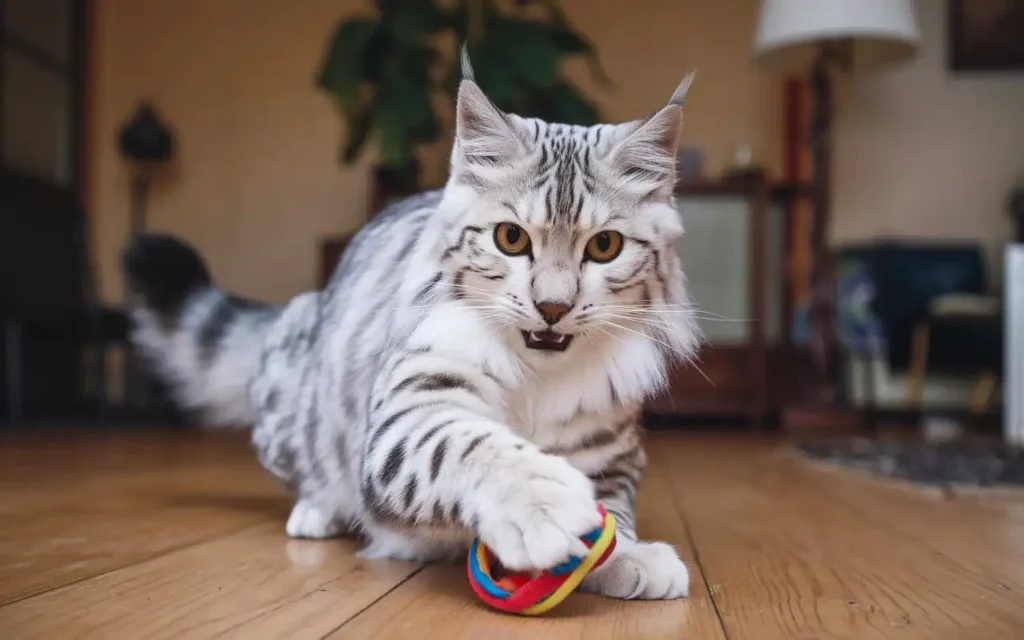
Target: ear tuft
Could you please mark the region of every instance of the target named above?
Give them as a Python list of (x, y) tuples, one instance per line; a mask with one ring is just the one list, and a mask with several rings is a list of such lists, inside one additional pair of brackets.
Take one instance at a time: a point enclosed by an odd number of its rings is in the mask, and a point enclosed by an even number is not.
[(475, 80), (474, 74), (470, 60), (466, 43), (462, 43), (460, 50), (460, 55), (462, 79), (471, 81)]
[(696, 75), (696, 71), (693, 70), (685, 76), (672, 95), (668, 103), (670, 105), (674, 105), (680, 107), (684, 106), (685, 99)]

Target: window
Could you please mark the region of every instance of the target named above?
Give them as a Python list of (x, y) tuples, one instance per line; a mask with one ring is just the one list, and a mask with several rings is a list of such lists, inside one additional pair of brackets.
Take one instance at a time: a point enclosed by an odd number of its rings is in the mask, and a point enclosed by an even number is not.
[(79, 74), (78, 34), (82, 20), (82, 2), (74, 0), (0, 0), (0, 167), (5, 172), (27, 175), (61, 187), (75, 187), (78, 144), (78, 84)]

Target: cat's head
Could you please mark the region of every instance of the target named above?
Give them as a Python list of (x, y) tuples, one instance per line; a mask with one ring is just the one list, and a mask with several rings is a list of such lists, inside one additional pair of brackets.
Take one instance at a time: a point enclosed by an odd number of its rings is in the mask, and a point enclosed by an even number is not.
[(449, 242), (444, 259), (456, 270), (455, 292), (470, 302), (489, 323), (504, 329), (524, 361), (537, 368), (581, 359), (588, 353), (605, 352), (604, 363), (615, 366), (640, 358), (661, 377), (668, 358), (690, 358), (699, 341), (675, 245), (684, 230), (674, 203), (675, 163), (684, 100), (693, 75), (687, 77), (663, 107), (641, 120), (588, 127), (555, 124), (502, 112), (481, 92), (464, 60), (465, 70), (458, 96), (456, 132), (443, 208)]

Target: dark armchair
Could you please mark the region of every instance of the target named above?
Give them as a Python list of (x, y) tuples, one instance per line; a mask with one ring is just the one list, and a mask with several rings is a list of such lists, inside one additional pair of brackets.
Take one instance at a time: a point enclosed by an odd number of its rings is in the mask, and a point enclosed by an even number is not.
[(986, 407), (994, 385), (992, 380), (1002, 370), (1002, 322), (986, 271), (982, 250), (973, 244), (884, 241), (843, 247), (837, 253), (839, 293), (837, 306), (841, 336), (849, 352), (861, 355), (874, 353), (882, 358), (890, 371), (907, 373), (905, 403), (910, 407), (919, 406), (926, 373), (937, 373), (980, 377), (972, 405), (977, 411)]

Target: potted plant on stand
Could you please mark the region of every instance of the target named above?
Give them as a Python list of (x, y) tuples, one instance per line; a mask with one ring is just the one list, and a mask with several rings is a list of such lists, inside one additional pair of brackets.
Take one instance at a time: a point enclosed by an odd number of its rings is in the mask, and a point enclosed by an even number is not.
[(561, 74), (561, 62), (569, 55), (587, 56), (593, 76), (603, 83), (608, 83), (590, 42), (574, 30), (554, 0), (517, 0), (513, 3), (490, 0), (456, 0), (444, 4), (429, 0), (375, 0), (375, 16), (345, 18), (333, 32), (317, 77), (317, 85), (332, 96), (346, 123), (346, 136), (340, 156), (349, 165), (359, 157), (371, 138), (375, 138), (380, 158), (373, 174), (373, 212), (392, 198), (410, 194), (422, 189), (417, 151), (442, 135), (434, 97), (445, 90), (452, 96), (460, 78), (459, 55), (441, 56), (439, 44), (447, 35), (459, 48), (465, 42), (480, 86), (500, 108), (522, 115), (571, 124), (593, 124), (598, 118), (596, 107)]
[(348, 165), (357, 160), (372, 135), (376, 135), (380, 158), (374, 169), (375, 201), (380, 194), (396, 195), (413, 193), (418, 185), (419, 165), (415, 152), (420, 145), (433, 141), (440, 133), (431, 99), (433, 84), (430, 71), (438, 56), (429, 41), (443, 26), (443, 17), (431, 0), (377, 0), (377, 17), (354, 17), (341, 22), (333, 34), (317, 78), (318, 86), (331, 94), (346, 123), (346, 138), (341, 151), (341, 160)]

